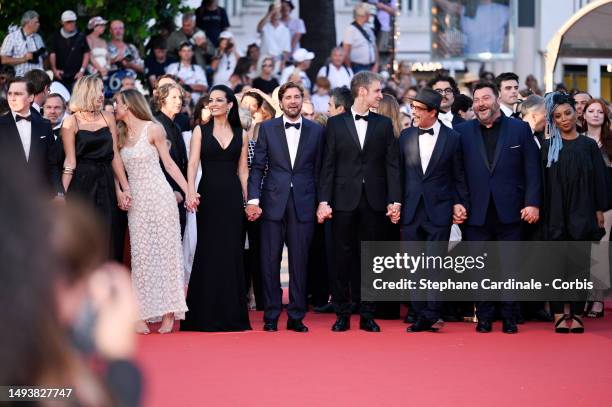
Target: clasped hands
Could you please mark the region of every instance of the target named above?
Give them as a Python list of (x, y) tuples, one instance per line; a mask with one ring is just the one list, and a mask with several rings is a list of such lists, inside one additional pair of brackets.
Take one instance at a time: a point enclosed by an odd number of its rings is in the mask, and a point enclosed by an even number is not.
[(200, 203), (200, 199), (201, 195), (195, 191), (191, 191), (187, 193), (184, 205), (187, 210), (191, 212), (196, 212), (198, 207)]
[(245, 212), (249, 221), (255, 221), (261, 216), (262, 212), (262, 211), (261, 207), (257, 204), (247, 204), (245, 208)]

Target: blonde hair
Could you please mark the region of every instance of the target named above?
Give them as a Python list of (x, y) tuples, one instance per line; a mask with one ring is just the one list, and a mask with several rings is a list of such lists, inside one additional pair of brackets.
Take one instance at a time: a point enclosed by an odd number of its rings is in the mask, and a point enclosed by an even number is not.
[(394, 135), (397, 139), (402, 131), (402, 128), (399, 105), (395, 97), (391, 95), (384, 93), (383, 98), (380, 102), (377, 112), (379, 114), (387, 117), (391, 119), (393, 127)]
[[(149, 121), (157, 123), (145, 98), (140, 92), (134, 89), (127, 89), (116, 94), (115, 99), (119, 98), (127, 107), (130, 112), (137, 118), (145, 121)], [(118, 141), (119, 147), (125, 146), (128, 131), (127, 126), (122, 120), (117, 121), (118, 135)]]
[(103, 85), (102, 80), (96, 75), (87, 75), (89, 76), (84, 76), (78, 79), (74, 86), (72, 94), (69, 103), (69, 108), (72, 113), (80, 112), (84, 111), (89, 112), (101, 111), (104, 105), (96, 106), (97, 102), (97, 97), (99, 90)]

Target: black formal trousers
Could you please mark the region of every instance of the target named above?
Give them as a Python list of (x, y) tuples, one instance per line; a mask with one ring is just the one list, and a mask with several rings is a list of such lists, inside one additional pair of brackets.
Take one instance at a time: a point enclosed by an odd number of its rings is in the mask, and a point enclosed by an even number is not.
[[(505, 224), (500, 221), (493, 199), (490, 196), (484, 225), (479, 226), (465, 225), (464, 230), (464, 240), (469, 241), (521, 241), (523, 237), (522, 222), (517, 222)], [(480, 321), (493, 321), (495, 314), (495, 303), (491, 301), (478, 301), (476, 304), (476, 315)], [(514, 321), (516, 314), (516, 301), (505, 300), (501, 302), (501, 318)], [(504, 250), (499, 254), (500, 270), (511, 269), (516, 259), (509, 250)]]
[(329, 228), (329, 221), (322, 224), (316, 224), (314, 228), (314, 234), (310, 248), (308, 262), (308, 293), (312, 306), (322, 306), (328, 303), (329, 299), (329, 275), (327, 271), (327, 257), (325, 233), (328, 226)]
[[(426, 255), (437, 255), (444, 256), (447, 254), (446, 250), (442, 250), (439, 243), (431, 246), (427, 246), (426, 242), (449, 242), (452, 224), (441, 226), (433, 224), (428, 217), (424, 206), (423, 199), (420, 199), (413, 220), (409, 223), (400, 225), (401, 241), (409, 241), (424, 242), (423, 249)], [(431, 289), (427, 301), (411, 301), (411, 305), (418, 320), (422, 320), (431, 323), (435, 323), (440, 317), (443, 303), (437, 300), (432, 289)]]
[(263, 297), (261, 271), (261, 220), (249, 221), (245, 219), (245, 238), (248, 239), (248, 249), (245, 250), (244, 257), (246, 280), (246, 295), (252, 283), (257, 310), (264, 310), (263, 302), (264, 303)]
[(280, 282), (280, 267), (282, 258), (283, 244), (287, 244), (289, 265), (289, 297), (288, 314), (290, 319), (303, 319), (307, 310), (307, 266), (309, 249), (314, 231), (314, 220), (307, 222), (302, 222), (298, 219), (292, 191), (290, 191), (283, 219), (279, 221), (268, 220), (264, 218), (261, 223), (261, 265), (264, 299), (264, 321), (277, 320), (280, 316), (282, 304), (282, 294)]
[[(366, 198), (365, 188), (363, 187), (358, 207), (351, 211), (334, 211), (332, 221), (332, 232), (334, 248), (334, 269), (332, 293), (332, 298), (336, 308), (336, 313), (340, 316), (349, 316), (351, 312), (351, 280), (360, 276), (360, 241), (385, 241), (387, 230), (386, 224), (387, 220), (384, 211), (376, 211), (372, 209)], [(360, 315), (367, 319), (374, 319), (375, 303), (361, 301)]]

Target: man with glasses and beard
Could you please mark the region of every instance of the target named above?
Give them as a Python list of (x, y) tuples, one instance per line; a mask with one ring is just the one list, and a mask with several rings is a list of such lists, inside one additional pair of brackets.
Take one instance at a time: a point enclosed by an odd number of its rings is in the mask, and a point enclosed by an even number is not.
[[(455, 130), (460, 133), (465, 173), (470, 197), (469, 207), (470, 213), (463, 231), (463, 238), (467, 241), (522, 241), (522, 222), (533, 223), (538, 222), (542, 191), (540, 153), (528, 124), (505, 116), (500, 110), (498, 89), (494, 84), (482, 82), (475, 86), (473, 108), (477, 118), (458, 125)], [(476, 330), (482, 333), (491, 332), (494, 315), (494, 302), (479, 301), (477, 305), (478, 322)], [(509, 300), (501, 301), (501, 311), (504, 333), (518, 333), (515, 318), (515, 303)], [(510, 267), (513, 262), (507, 251), (501, 251), (500, 258), (502, 272)]]
[(307, 266), (309, 249), (314, 230), (317, 200), (316, 187), (318, 182), (323, 149), (323, 127), (301, 116), (304, 89), (296, 83), (288, 82), (280, 87), (279, 98), (283, 113), (282, 117), (263, 122), (260, 128), (253, 161), (248, 181), (248, 198), (246, 213), (249, 220), (253, 221), (261, 216), (261, 251), (264, 300), (264, 331), (277, 331), (277, 325), (282, 306), (280, 272), (283, 244), (287, 245), (289, 256), (289, 297), (287, 329), (297, 332), (309, 332), (303, 322), (307, 309)]
[(442, 75), (438, 75), (428, 82), (428, 86), (438, 93), (442, 96), (438, 118), (444, 125), (452, 129), (455, 126), (465, 121), (464, 119), (459, 116), (452, 113), (451, 109), (455, 99), (455, 95), (459, 95), (459, 90), (455, 80), (451, 77)]

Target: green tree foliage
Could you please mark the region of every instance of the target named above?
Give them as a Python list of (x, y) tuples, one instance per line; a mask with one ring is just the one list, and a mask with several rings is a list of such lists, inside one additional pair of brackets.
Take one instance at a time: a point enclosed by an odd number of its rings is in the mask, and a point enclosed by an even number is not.
[(77, 13), (78, 17), (77, 23), (80, 30), (85, 31), (89, 18), (98, 15), (108, 20), (119, 19), (124, 22), (126, 31), (125, 36), (126, 40), (141, 46), (144, 39), (156, 33), (160, 27), (173, 26), (174, 16), (185, 9), (180, 5), (182, 0), (83, 0), (76, 2), (68, 2), (59, 0), (0, 0), (0, 40), (7, 34), (9, 25), (14, 24), (19, 26), (22, 15), (26, 10), (34, 10), (39, 13), (41, 25), (39, 33), (46, 41), (52, 33), (61, 26), (60, 17), (62, 12), (67, 9), (71, 9)]

